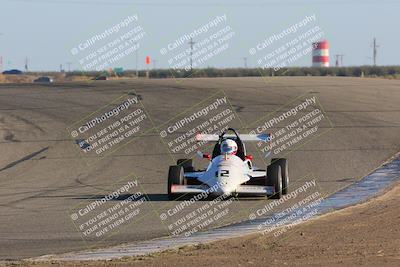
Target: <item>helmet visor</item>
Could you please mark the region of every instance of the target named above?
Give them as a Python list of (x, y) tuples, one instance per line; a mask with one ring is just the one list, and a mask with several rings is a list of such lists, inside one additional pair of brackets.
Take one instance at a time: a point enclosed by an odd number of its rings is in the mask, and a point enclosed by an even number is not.
[(230, 154), (234, 152), (235, 152), (235, 147), (231, 146), (229, 146), (229, 145), (225, 143), (226, 144), (222, 144), (221, 148), (221, 152), (225, 154)]

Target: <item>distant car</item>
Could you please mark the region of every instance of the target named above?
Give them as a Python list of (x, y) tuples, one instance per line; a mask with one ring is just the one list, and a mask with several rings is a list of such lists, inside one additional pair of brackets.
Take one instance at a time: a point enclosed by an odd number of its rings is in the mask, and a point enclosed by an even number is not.
[(18, 75), (22, 74), (22, 71), (15, 69), (11, 69), (13, 70), (7, 70), (2, 72), (2, 74), (9, 74)]
[(97, 76), (99, 77), (95, 77), (91, 80), (107, 80), (107, 76)]
[(50, 83), (54, 81), (50, 78), (45, 76), (41, 76), (43, 77), (40, 77), (34, 80), (33, 82), (42, 83)]

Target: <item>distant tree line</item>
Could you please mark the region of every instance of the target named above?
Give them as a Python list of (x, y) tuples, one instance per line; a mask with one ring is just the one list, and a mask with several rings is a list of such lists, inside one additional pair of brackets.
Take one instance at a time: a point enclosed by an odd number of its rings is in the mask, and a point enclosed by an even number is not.
[[(150, 78), (190, 78), (213, 77), (247, 77), (270, 76), (333, 76), (356, 77), (377, 77), (400, 78), (400, 66), (356, 66), (352, 67), (330, 67), (326, 68), (306, 67), (301, 67), (283, 68), (278, 70), (255, 68), (227, 68), (223, 69), (217, 68), (212, 68), (194, 69), (191, 71), (181, 70), (163, 69), (149, 70), (148, 74)], [(66, 77), (71, 76), (86, 76), (90, 77), (109, 76), (136, 77), (136, 70), (125, 70), (122, 74), (118, 74), (106, 72), (94, 71), (74, 71), (65, 73)], [(30, 74), (37, 75), (54, 75), (60, 73), (54, 72), (30, 72)], [(146, 77), (147, 71), (143, 70), (139, 70), (139, 77)]]
[[(243, 77), (266, 76), (335, 76), (358, 77), (366, 76), (367, 77), (385, 77), (392, 76), (395, 78), (400, 78), (400, 66), (360, 66), (356, 67), (332, 67), (326, 68), (304, 67), (283, 68), (276, 71), (272, 69), (250, 68), (233, 68), (219, 69), (215, 68), (195, 69), (192, 71), (175, 71), (166, 69), (154, 70), (149, 72), (150, 77), (155, 78), (164, 78), (173, 77), (177, 78), (194, 77), (194, 78), (201, 77)], [(140, 74), (144, 76), (145, 72)]]

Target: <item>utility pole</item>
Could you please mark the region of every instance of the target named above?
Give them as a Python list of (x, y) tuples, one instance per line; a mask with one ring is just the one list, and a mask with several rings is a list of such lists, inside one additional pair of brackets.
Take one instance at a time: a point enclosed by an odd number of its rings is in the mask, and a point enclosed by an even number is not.
[(244, 62), (244, 68), (247, 68), (247, 57), (245, 57), (243, 58)]
[(376, 66), (377, 53), (377, 49), (379, 46), (378, 44), (377, 46), (376, 39), (374, 36), (373, 43), (373, 65)]
[(190, 46), (190, 69), (192, 73), (193, 67), (193, 62), (192, 58), (193, 52), (193, 46), (195, 43), (192, 38), (191, 38), (189, 43), (188, 43)]
[[(335, 67), (343, 66), (343, 56), (345, 55), (341, 54), (337, 54), (333, 56), (335, 56)], [(339, 61), (340, 59), (340, 63), (339, 65)]]
[[(135, 51), (136, 63), (136, 78), (140, 77), (139, 76), (138, 63), (138, 46)], [(136, 41), (135, 46), (139, 44), (137, 43)]]
[[(1, 55), (0, 58), (0, 71), (3, 71), (3, 59)], [(4, 34), (0, 32), (0, 36)]]
[(25, 63), (24, 68), (25, 68), (25, 72), (28, 72), (28, 64), (29, 60), (27, 56), (25, 59)]
[(66, 62), (66, 63), (68, 67), (68, 72), (71, 72), (71, 66), (72, 62)]

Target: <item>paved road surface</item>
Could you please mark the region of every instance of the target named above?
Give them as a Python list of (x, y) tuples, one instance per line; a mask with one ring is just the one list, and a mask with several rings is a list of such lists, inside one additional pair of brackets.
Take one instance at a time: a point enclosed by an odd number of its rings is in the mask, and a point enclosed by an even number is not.
[[(169, 165), (182, 154), (172, 155), (168, 150), (168, 139), (160, 138), (159, 131), (177, 121), (176, 114), (190, 114), (210, 101), (225, 96), (230, 100), (226, 106), (235, 111), (235, 119), (228, 125), (238, 128), (242, 133), (254, 129), (257, 121), (274, 111), (278, 114), (291, 108), (306, 98), (315, 96), (318, 102), (315, 107), (324, 109), (324, 120), (319, 123), (318, 134), (282, 152), (289, 158), (293, 189), (315, 178), (319, 193), (328, 194), (356, 181), (400, 150), (400, 81), (393, 80), (325, 77), (277, 78), (264, 80), (259, 78), (222, 78), (216, 79), (105, 81), (43, 85), (0, 85), (0, 259), (17, 259), (83, 249), (93, 246), (103, 246), (169, 235), (168, 225), (174, 220), (161, 221), (159, 215), (181, 203), (166, 201), (166, 177)], [(130, 93), (127, 97), (134, 97), (133, 91), (140, 97), (148, 116), (140, 136), (106, 157), (84, 154), (69, 133), (67, 127), (123, 95)], [(149, 200), (140, 205), (140, 214), (127, 225), (120, 226), (98, 238), (84, 238), (70, 216), (77, 211), (76, 206), (83, 207), (116, 190), (135, 178), (140, 186), (140, 191), (148, 195)], [(248, 219), (249, 213), (271, 202), (265, 199), (240, 199), (229, 204), (229, 214), (207, 227)], [(209, 201), (201, 201), (185, 208), (184, 215), (205, 205)], [(109, 208), (123, 202), (125, 195), (116, 200), (109, 201), (97, 210)], [(254, 154), (256, 164), (265, 166), (254, 146), (248, 146), (248, 150)], [(195, 160), (195, 164), (204, 166), (204, 161)]]

